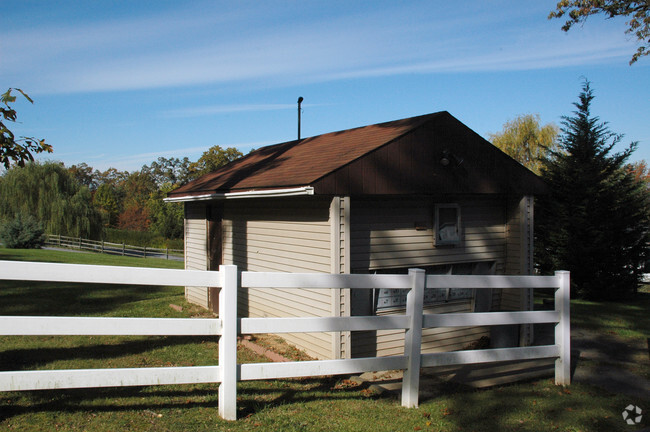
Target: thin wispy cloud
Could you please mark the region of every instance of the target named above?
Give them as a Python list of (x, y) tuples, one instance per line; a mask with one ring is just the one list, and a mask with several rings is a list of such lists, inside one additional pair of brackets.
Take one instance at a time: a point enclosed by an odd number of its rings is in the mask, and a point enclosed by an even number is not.
[[(296, 104), (243, 104), (241, 105), (215, 105), (191, 107), (170, 110), (162, 112), (160, 116), (164, 118), (187, 118), (218, 115), (221, 114), (248, 112), (277, 111), (280, 110), (296, 110)], [(323, 104), (304, 104), (303, 108), (310, 108), (316, 106), (320, 106)]]
[[(49, 160), (56, 160), (60, 158), (83, 161), (94, 168), (101, 171), (111, 168), (117, 168), (121, 170), (132, 171), (140, 170), (143, 165), (156, 161), (160, 157), (171, 158), (176, 157), (180, 158), (187, 157), (193, 161), (198, 160), (202, 153), (208, 150), (211, 146), (207, 145), (203, 146), (185, 147), (165, 150), (159, 149), (155, 151), (130, 154), (115, 155), (103, 154), (81, 153), (68, 154), (38, 155), (37, 159), (42, 161)], [(222, 148), (232, 147), (236, 148), (245, 153), (254, 148), (259, 148), (273, 143), (266, 141), (259, 141), (257, 142), (246, 142), (227, 144), (228, 145), (221, 144)], [(67, 163), (67, 167), (74, 163)]]
[[(187, 157), (191, 160), (197, 160), (203, 152), (207, 151), (212, 146), (199, 146), (201, 147), (182, 148), (141, 153), (110, 158), (104, 158), (98, 166), (101, 169), (106, 169), (110, 167), (121, 167), (126, 170), (139, 170), (145, 164), (149, 164), (161, 157), (171, 158), (172, 157)], [(245, 152), (253, 148), (258, 148), (270, 144), (270, 142), (258, 142), (236, 143), (221, 146), (225, 148), (230, 147), (234, 147), (243, 152)]]
[[(422, 11), (406, 8), (328, 17), (295, 22), (288, 21), (287, 11), (274, 12), (269, 7), (256, 10), (196, 13), (196, 9), (179, 14), (175, 11), (145, 17), (45, 28), (35, 31), (14, 31), (2, 34), (2, 56), (12, 61), (3, 61), (0, 70), (12, 81), (13, 77), (30, 80), (28, 87), (40, 93), (117, 91), (261, 81), (270, 86), (344, 79), (422, 73), (496, 71), (541, 69), (602, 62), (628, 55), (630, 48), (618, 34), (604, 33), (588, 39), (576, 32), (570, 45), (557, 28), (549, 35), (547, 26), (514, 28), (507, 32), (493, 32), (494, 27), (503, 25), (505, 18), (494, 13), (469, 17), (455, 15), (452, 9), (437, 14), (427, 8)], [(207, 107), (205, 113), (188, 111), (186, 115), (208, 115), (216, 112)], [(518, 39), (519, 31), (529, 32), (530, 38), (527, 42)], [(284, 25), (273, 25), (273, 18), (286, 20)], [(268, 21), (260, 19), (266, 14), (272, 15)]]
[(344, 79), (357, 78), (378, 77), (411, 74), (443, 73), (462, 72), (489, 72), (535, 70), (593, 64), (610, 60), (620, 61), (629, 57), (629, 48), (621, 43), (611, 43), (604, 42), (600, 47), (587, 50), (576, 51), (572, 49), (548, 49), (530, 46), (528, 50), (513, 49), (469, 57), (461, 57), (443, 58), (431, 61), (373, 68), (368, 68), (318, 76), (317, 80), (327, 81)]

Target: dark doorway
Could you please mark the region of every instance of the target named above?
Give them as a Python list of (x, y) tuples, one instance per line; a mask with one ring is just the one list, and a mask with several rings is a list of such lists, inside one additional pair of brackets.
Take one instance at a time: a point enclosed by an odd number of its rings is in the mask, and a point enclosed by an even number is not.
[[(206, 206), (207, 236), (208, 242), (207, 246), (208, 270), (213, 271), (218, 271), (219, 267), (223, 262), (223, 231), (222, 227), (223, 211), (223, 203), (213, 203)], [(208, 308), (213, 312), (218, 313), (219, 307), (219, 288), (212, 287), (208, 289)]]

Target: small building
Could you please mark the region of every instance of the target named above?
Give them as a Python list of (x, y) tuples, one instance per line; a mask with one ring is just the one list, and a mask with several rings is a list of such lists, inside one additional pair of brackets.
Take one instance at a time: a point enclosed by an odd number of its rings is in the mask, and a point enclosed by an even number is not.
[[(544, 184), (531, 172), (478, 135), (447, 112), (437, 113), (346, 130), (264, 147), (169, 193), (168, 202), (185, 202), (185, 265), (187, 269), (216, 270), (220, 264), (236, 264), (241, 270), (256, 271), (344, 273), (398, 273), (419, 267), (432, 274), (533, 274), (533, 196), (544, 191)], [(382, 315), (403, 312), (405, 301), (398, 290), (369, 290), (351, 295), (350, 290), (275, 290), (271, 292), (251, 290), (240, 294), (241, 316), (260, 317)], [(284, 339), (318, 359), (403, 354), (402, 331), (283, 334)], [(426, 313), (531, 309), (532, 296), (504, 291), (432, 289), (426, 293)], [(423, 352), (459, 350), (490, 334), (489, 329), (480, 327), (425, 329), (423, 336)], [(218, 292), (200, 287), (186, 287), (187, 300), (215, 311)], [(523, 345), (531, 338), (528, 328), (517, 336)]]

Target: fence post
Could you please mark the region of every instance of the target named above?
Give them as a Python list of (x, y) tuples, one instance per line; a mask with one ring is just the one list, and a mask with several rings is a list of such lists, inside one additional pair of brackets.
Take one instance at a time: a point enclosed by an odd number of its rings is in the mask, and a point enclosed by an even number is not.
[(101, 245), (101, 252), (103, 255), (104, 251), (104, 240), (102, 240)]
[(147, 255), (146, 246), (144, 248), (144, 257), (146, 260)]
[(218, 390), (218, 410), (221, 417), (227, 420), (237, 420), (237, 383), (238, 379), (237, 356), (237, 333), (238, 329), (237, 308), (238, 274), (236, 265), (221, 265), (218, 270), (221, 283), (221, 289), (219, 295), (219, 317), (222, 323), (222, 331), (218, 346), (219, 352), (219, 363), (221, 370), (222, 380)]
[(165, 257), (166, 255), (166, 260), (169, 260), (169, 249), (167, 246), (166, 250), (166, 254)]
[(555, 384), (565, 386), (570, 385), (571, 379), (571, 356), (570, 333), (570, 272), (566, 271), (556, 271), (555, 275), (559, 283), (559, 287), (555, 293), (555, 309), (559, 314), (559, 321), (555, 327), (555, 344), (559, 346), (559, 356), (555, 362)]
[(79, 246), (79, 250), (83, 249), (82, 248), (82, 241), (81, 236), (78, 240)]
[(404, 371), (402, 383), (402, 398), (401, 405), (408, 408), (418, 407), (419, 387), (421, 360), (421, 347), (423, 316), (423, 306), (424, 290), (426, 282), (426, 274), (424, 270), (418, 269), (409, 269), (409, 274), (412, 286), (407, 295), (406, 309), (406, 313), (410, 318), (410, 326), (405, 333), (405, 341), (404, 354), (409, 357), (407, 367)]
[(124, 256), (125, 254), (125, 244), (123, 241), (122, 246), (122, 254), (120, 255)]

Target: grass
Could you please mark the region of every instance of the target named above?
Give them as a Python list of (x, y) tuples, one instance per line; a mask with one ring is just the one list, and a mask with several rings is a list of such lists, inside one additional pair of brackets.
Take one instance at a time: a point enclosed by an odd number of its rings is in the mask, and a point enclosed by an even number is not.
[[(221, 421), (217, 412), (217, 384), (0, 393), (0, 431), (7, 431), (204, 431), (208, 430), (231, 431), (269, 430), (294, 431), (619, 431), (635, 430), (622, 421), (621, 412), (630, 402), (648, 409), (648, 401), (610, 394), (596, 388), (576, 384), (567, 389), (554, 386), (548, 379), (482, 390), (474, 390), (443, 383), (433, 397), (421, 401), (420, 409), (404, 409), (393, 394), (377, 395), (365, 384), (356, 384), (340, 376), (318, 379), (298, 379), (243, 382), (238, 387), (240, 421), (232, 422)], [(35, 337), (0, 337), (0, 370), (16, 370), (103, 367), (177, 366), (215, 364), (218, 340), (207, 337)], [(183, 289), (178, 287), (129, 287), (42, 283), (19, 283), (0, 281), (0, 315), (22, 314), (191, 317), (201, 312), (183, 300)], [(183, 266), (175, 262), (55, 251), (20, 251), (0, 249), (0, 259), (149, 266)], [(239, 350), (239, 362), (266, 361), (243, 348)], [(170, 302), (184, 307), (181, 313), (169, 308)], [(635, 324), (627, 323), (620, 327), (634, 328)], [(581, 320), (582, 311), (573, 315)]]
[(147, 259), (132, 257), (125, 257), (117, 255), (103, 254), (72, 251), (67, 251), (43, 249), (9, 249), (0, 247), (0, 260), (27, 261), (37, 261), (59, 263), (90, 264), (95, 265), (128, 266), (138, 267), (171, 268), (180, 269), (184, 268), (183, 262), (169, 260), (155, 259)]
[(593, 330), (601, 330), (605, 328), (605, 332), (625, 338), (647, 338), (650, 334), (650, 285), (645, 285), (639, 291), (633, 301), (617, 302), (601, 302), (582, 300), (571, 300), (572, 324), (577, 327)]

